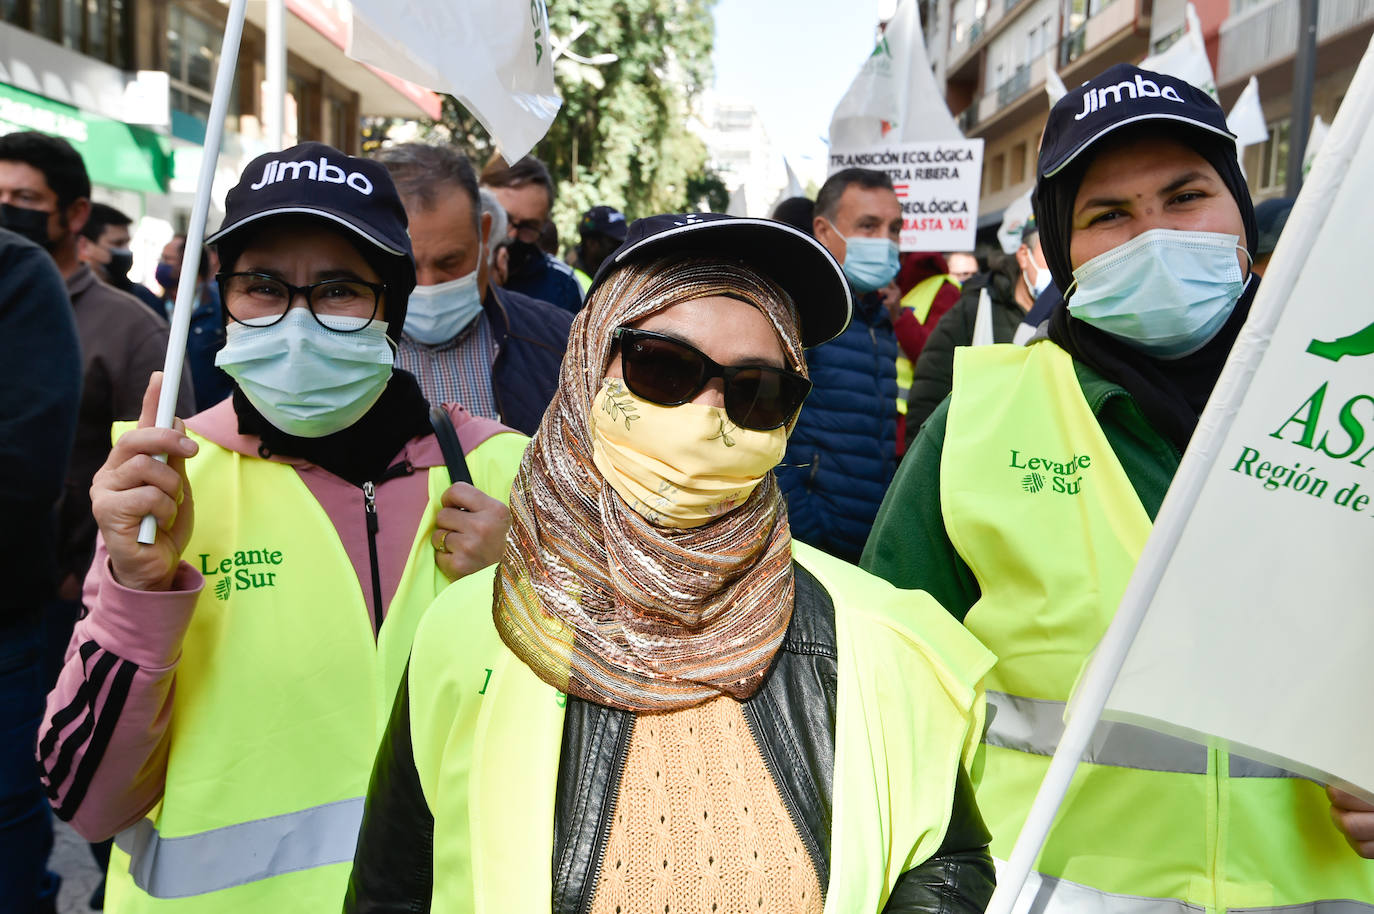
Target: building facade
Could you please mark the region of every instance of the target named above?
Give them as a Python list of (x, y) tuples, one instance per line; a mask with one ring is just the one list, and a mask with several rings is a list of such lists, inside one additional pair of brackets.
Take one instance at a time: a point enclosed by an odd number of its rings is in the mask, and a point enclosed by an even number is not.
[[(752, 102), (746, 99), (729, 97), (710, 90), (703, 93), (696, 106), (697, 114), (691, 126), (707, 148), (708, 163), (732, 193), (732, 212), (739, 208), (737, 215), (768, 216), (772, 207), (788, 184), (787, 166), (781, 152), (769, 138), (762, 118)], [(814, 163), (808, 159), (792, 163), (801, 183), (816, 182)], [(825, 180), (822, 168), (819, 178)]]
[[(1257, 201), (1284, 195), (1292, 126), (1294, 66), (1299, 28), (1299, 0), (1232, 0), (1230, 14), (1220, 26), (1216, 79), (1221, 102), (1227, 107), (1237, 99), (1252, 75), (1256, 76), (1269, 134), (1269, 141), (1246, 148), (1242, 161)], [(1330, 124), (1345, 95), (1359, 62), (1374, 35), (1374, 0), (1318, 0), (1317, 49), (1311, 113)]]
[[(1119, 62), (1136, 63), (1167, 48), (1185, 32), (1185, 0), (920, 0), (928, 51), (937, 79), (945, 88), (947, 104), (967, 136), (985, 139), (984, 166), (979, 214), (979, 240), (990, 244), (1007, 206), (1033, 188), (1040, 136), (1048, 113), (1046, 78), (1052, 69), (1069, 88)], [(1252, 75), (1256, 75), (1271, 134), (1270, 142), (1246, 148), (1242, 160), (1257, 200), (1281, 194), (1286, 163), (1299, 0), (1193, 0), (1222, 105), (1229, 110)], [(1374, 30), (1374, 0), (1321, 0), (1314, 112), (1330, 122)]]
[[(0, 133), (34, 129), (63, 136), (81, 152), (93, 182), (93, 198), (123, 210), (135, 220), (135, 280), (148, 281), (161, 248), (174, 232), (185, 231), (190, 216), (227, 12), (225, 4), (205, 0), (0, 0)], [(438, 96), (349, 59), (345, 54), (350, 9), (344, 0), (285, 0), (287, 57), (285, 144), (316, 139), (357, 154), (363, 116), (434, 117), (440, 112)], [(263, 129), (267, 3), (274, 0), (249, 0), (211, 208), (210, 227), (219, 223), (224, 195), (248, 161), (269, 149)]]

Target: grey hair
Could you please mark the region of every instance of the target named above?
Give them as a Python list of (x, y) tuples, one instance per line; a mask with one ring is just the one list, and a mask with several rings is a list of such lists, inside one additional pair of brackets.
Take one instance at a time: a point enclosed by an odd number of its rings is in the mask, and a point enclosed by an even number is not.
[(494, 249), (497, 242), (506, 237), (508, 229), (508, 215), (493, 192), (486, 187), (482, 187), (479, 191), (481, 214), (491, 214), (491, 226), (489, 236), (489, 248)]
[(372, 157), (387, 169), (403, 199), (417, 204), (424, 209), (432, 208), (437, 200), (436, 189), (445, 185), (462, 190), (471, 202), (472, 218), (480, 232), (479, 191), (476, 173), (467, 157), (453, 147), (418, 143), (405, 143), (384, 147), (375, 153)]

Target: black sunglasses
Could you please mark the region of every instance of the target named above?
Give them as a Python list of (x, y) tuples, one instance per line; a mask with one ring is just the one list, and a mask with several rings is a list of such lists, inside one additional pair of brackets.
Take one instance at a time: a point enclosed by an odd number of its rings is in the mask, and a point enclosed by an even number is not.
[(670, 336), (621, 326), (611, 336), (620, 343), (624, 381), (631, 392), (640, 398), (666, 406), (676, 406), (689, 402), (714, 378), (723, 378), (725, 411), (730, 420), (740, 427), (766, 431), (786, 425), (794, 418), (812, 387), (811, 382), (798, 374), (767, 366), (722, 366), (691, 345)]

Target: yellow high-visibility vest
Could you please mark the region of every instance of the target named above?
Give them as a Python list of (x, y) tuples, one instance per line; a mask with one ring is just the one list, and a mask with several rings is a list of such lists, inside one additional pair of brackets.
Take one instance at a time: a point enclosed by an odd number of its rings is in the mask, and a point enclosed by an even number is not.
[[(430, 535), (441, 494), (450, 484), (445, 466), (428, 470), (429, 504), (420, 521), (399, 586), (375, 639), (359, 580), (329, 517), (292, 466), (240, 454), (191, 433), (201, 450), (186, 463), (195, 505), (195, 527), (183, 557), (206, 576), (178, 662), (171, 701), (166, 779), (162, 799), (146, 818), (120, 834), (111, 853), (105, 908), (111, 914), (230, 914), (335, 914), (341, 909), (374, 756), (421, 617), (448, 581), (435, 565)], [(501, 432), (465, 455), (477, 488), (505, 501), (528, 438)]]
[[(1007, 859), (1063, 731), (1063, 708), (1081, 668), (1113, 617), (1152, 524), (1081, 391), (1070, 356), (1051, 342), (1025, 347), (1001, 345), (956, 349), (952, 396), (941, 463), (941, 506), (949, 538), (977, 578), (982, 594), (964, 622), (1000, 658), (988, 681), (989, 718), (977, 795), (998, 858)], [(1332, 824), (1322, 786), (1276, 768), (1140, 727), (1102, 722), (1077, 773), (1036, 867), (1041, 884), (1035, 910), (1050, 914), (1096, 912), (1115, 914), (1178, 914), (1282, 908), (1286, 912), (1369, 911), (1374, 900), (1374, 863), (1357, 857)]]
[[(927, 594), (896, 589), (846, 563), (794, 542), (794, 557), (823, 584), (834, 602), (838, 653), (834, 810), (827, 912), (880, 912), (899, 875), (929, 858), (941, 845), (951, 816), (957, 767), (970, 762), (982, 729), (983, 709), (980, 680), (995, 659)], [(503, 645), (490, 618), (493, 568), (461, 580), (444, 592), (419, 628), (409, 672), (412, 751), (419, 782), (434, 818), (432, 911), (436, 914), (532, 913), (551, 910), (554, 809), (566, 696), (542, 681)]]
[[(925, 323), (937, 294), (946, 281), (953, 284), (957, 290), (962, 285), (949, 274), (940, 274), (928, 278), (913, 286), (901, 300), (902, 307), (912, 309), (919, 323)], [(899, 346), (899, 353), (897, 359), (897, 409), (900, 414), (905, 415), (911, 386), (914, 380), (914, 365), (901, 351)]]

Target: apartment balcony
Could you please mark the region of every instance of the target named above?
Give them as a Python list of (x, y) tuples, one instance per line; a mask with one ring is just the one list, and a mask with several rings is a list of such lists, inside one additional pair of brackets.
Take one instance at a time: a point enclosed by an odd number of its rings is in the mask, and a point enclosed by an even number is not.
[(1018, 5), (1016, 0), (990, 0), (986, 12), (973, 21), (963, 41), (951, 41), (947, 58), (949, 62), (948, 74), (950, 78), (955, 79), (965, 76), (965, 71), (976, 67), (978, 53), (998, 30), (1001, 23), (1006, 19), (1009, 12)]
[(1061, 77), (1070, 86), (1090, 77), (1112, 63), (1139, 60), (1148, 53), (1150, 26), (1150, 0), (1109, 0), (1083, 23), (1061, 39), (1057, 59)]
[[(1218, 61), (1217, 85), (1227, 85), (1290, 58), (1296, 53), (1298, 32), (1299, 0), (1275, 0), (1229, 18), (1221, 25)], [(1318, 9), (1318, 43), (1323, 43), (1361, 26), (1374, 23), (1374, 0), (1321, 0)]]
[(1001, 116), (1011, 108), (1016, 107), (1034, 90), (1043, 90), (1047, 71), (1045, 55), (1041, 54), (1031, 63), (1020, 67), (997, 87), (980, 98), (975, 106), (970, 106), (970, 110), (977, 109), (975, 120), (977, 124), (984, 126), (990, 121)]
[(999, 109), (1006, 106), (1029, 90), (1031, 67), (1023, 66), (1016, 71), (1012, 77), (1002, 83), (997, 89), (997, 101)]
[(1082, 56), (1086, 49), (1086, 38), (1087, 28), (1086, 23), (1065, 36), (1061, 41), (1058, 55), (1059, 67), (1065, 67), (1072, 63)]

